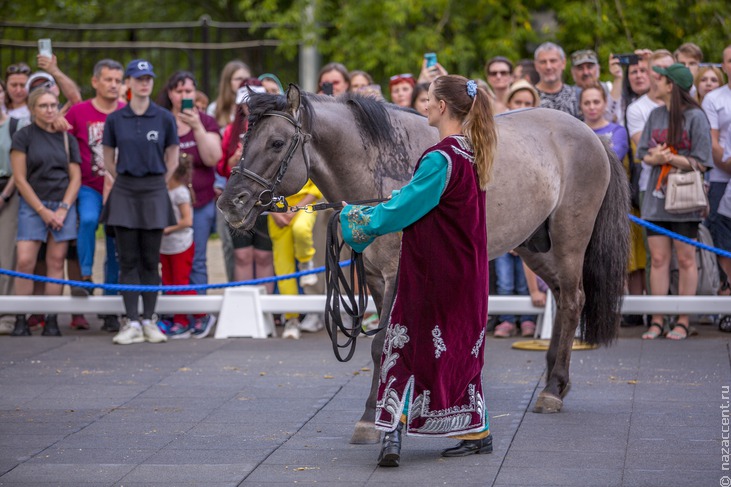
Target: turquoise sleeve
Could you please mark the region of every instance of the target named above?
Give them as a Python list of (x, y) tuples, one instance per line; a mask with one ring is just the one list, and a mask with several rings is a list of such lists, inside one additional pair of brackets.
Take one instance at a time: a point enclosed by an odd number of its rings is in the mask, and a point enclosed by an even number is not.
[(448, 162), (445, 156), (438, 152), (430, 152), (422, 160), (411, 181), (400, 190), (393, 192), (391, 199), (375, 206), (347, 205), (340, 214), (341, 227), (345, 242), (358, 252), (362, 252), (378, 236), (402, 230), (417, 221), (438, 205), (447, 182)]

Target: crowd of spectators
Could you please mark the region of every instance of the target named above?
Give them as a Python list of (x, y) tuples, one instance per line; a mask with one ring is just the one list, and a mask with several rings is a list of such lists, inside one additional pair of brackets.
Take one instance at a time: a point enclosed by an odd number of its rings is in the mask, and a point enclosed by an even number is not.
[[(172, 73), (152, 101), (155, 73), (150, 62), (140, 58), (125, 65), (110, 58), (98, 61), (90, 78), (95, 96), (83, 102), (77, 85), (59, 68), (56, 57), (37, 56), (35, 73), (27, 63), (7, 65), (0, 91), (0, 267), (52, 277), (67, 277), (91, 282), (100, 221), (105, 224), (104, 283), (159, 284), (161, 255), (163, 284), (208, 284), (207, 243), (214, 232), (220, 236), (228, 280), (244, 280), (313, 269), (315, 215), (308, 213), (262, 215), (251, 233), (242, 234), (227, 227), (214, 206), (232, 169), (241, 157), (248, 116), (247, 98), (251, 92), (283, 94), (282, 81), (272, 72), (255, 76), (244, 62), (234, 59), (224, 66), (215, 98), (198, 90), (194, 74), (183, 70)], [(687, 42), (674, 51), (641, 49), (601, 61), (594, 50), (582, 49), (567, 56), (560, 45), (547, 41), (536, 48), (533, 58), (514, 61), (500, 55), (485, 61), (483, 86), (489, 91), (495, 114), (526, 108), (558, 109), (582, 120), (616, 152), (637, 192), (632, 213), (694, 240), (702, 221), (708, 227), (717, 248), (731, 249), (731, 85), (723, 76), (731, 74), (731, 45), (711, 55), (722, 59), (718, 64), (704, 63), (704, 53), (694, 44)], [(633, 225), (626, 286), (628, 294), (666, 295), (671, 278), (670, 263), (674, 254), (679, 268), (678, 294), (694, 295), (699, 281), (694, 247)], [(437, 60), (424, 58), (419, 74), (399, 73), (389, 77), (386, 93), (365, 70), (349, 70), (341, 63), (327, 63), (319, 72), (317, 93), (336, 97), (348, 92), (369, 96), (426, 115), (429, 83), (448, 72)], [(122, 293), (127, 310), (122, 322), (113, 314), (103, 315), (103, 329), (115, 333), (116, 344), (207, 336), (216, 321), (213, 315), (154, 316), (155, 293)], [(705, 172), (710, 205), (706, 213), (671, 215), (661, 211), (667, 175), (672, 170)], [(493, 293), (530, 295), (535, 305), (545, 304), (545, 287), (513, 252), (495, 258)], [(648, 324), (645, 340), (665, 336), (679, 340), (694, 333), (687, 316), (672, 317), (653, 315), (646, 323), (642, 316), (624, 316), (624, 325)], [(44, 336), (61, 334), (56, 315), (0, 316), (0, 334), (27, 335), (40, 323)], [(0, 276), (0, 295), (62, 294), (62, 286)], [(494, 322), (495, 336), (534, 335), (535, 316), (505, 316)], [(284, 314), (285, 337), (298, 338), (301, 331), (318, 331), (323, 327), (320, 315)], [(267, 285), (267, 291), (294, 294), (318, 282), (315, 274)], [(310, 181), (289, 203), (303, 205), (322, 197)], [(718, 258), (723, 283), (718, 293), (730, 293), (731, 259)], [(90, 327), (84, 315), (72, 315), (71, 328), (82, 330)], [(731, 316), (718, 318), (721, 328), (731, 332)], [(72, 288), (74, 296), (89, 295), (88, 288)], [(601, 68), (605, 66), (612, 80), (600, 81)], [(137, 310), (140, 295), (145, 306), (141, 317)]]

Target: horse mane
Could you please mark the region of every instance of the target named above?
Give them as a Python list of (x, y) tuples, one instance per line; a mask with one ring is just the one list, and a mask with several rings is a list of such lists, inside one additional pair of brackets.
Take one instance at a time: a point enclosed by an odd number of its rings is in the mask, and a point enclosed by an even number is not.
[[(374, 98), (351, 93), (347, 93), (338, 97), (334, 97), (303, 92), (301, 99), (301, 109), (303, 113), (303, 129), (317, 139), (317, 134), (311, 130), (314, 126), (315, 112), (313, 104), (326, 103), (334, 103), (346, 105), (354, 117), (361, 135), (377, 145), (392, 145), (396, 143), (390, 117), (388, 111), (402, 111), (417, 114), (417, 112), (379, 101)], [(258, 121), (267, 113), (273, 111), (287, 111), (288, 105), (286, 95), (252, 94), (249, 101), (250, 114), (249, 119), (249, 130), (253, 129)]]

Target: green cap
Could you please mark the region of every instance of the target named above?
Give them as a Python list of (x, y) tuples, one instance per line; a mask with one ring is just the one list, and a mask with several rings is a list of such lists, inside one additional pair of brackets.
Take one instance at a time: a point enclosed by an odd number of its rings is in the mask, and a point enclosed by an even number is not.
[(667, 77), (675, 84), (685, 91), (689, 91), (693, 85), (693, 76), (690, 70), (684, 65), (680, 63), (676, 63), (665, 68), (654, 66), (652, 69), (656, 72)]

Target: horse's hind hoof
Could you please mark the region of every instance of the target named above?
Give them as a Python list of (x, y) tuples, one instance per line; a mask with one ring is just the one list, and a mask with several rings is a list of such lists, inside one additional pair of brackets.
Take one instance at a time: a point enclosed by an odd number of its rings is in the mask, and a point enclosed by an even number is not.
[(350, 441), (351, 444), (375, 444), (380, 442), (381, 436), (381, 432), (375, 428), (374, 423), (363, 421), (361, 420), (356, 423), (353, 434)]
[(541, 392), (539, 395), (533, 410), (533, 412), (545, 414), (556, 413), (560, 412), (563, 402), (560, 398), (552, 394), (544, 392)]

